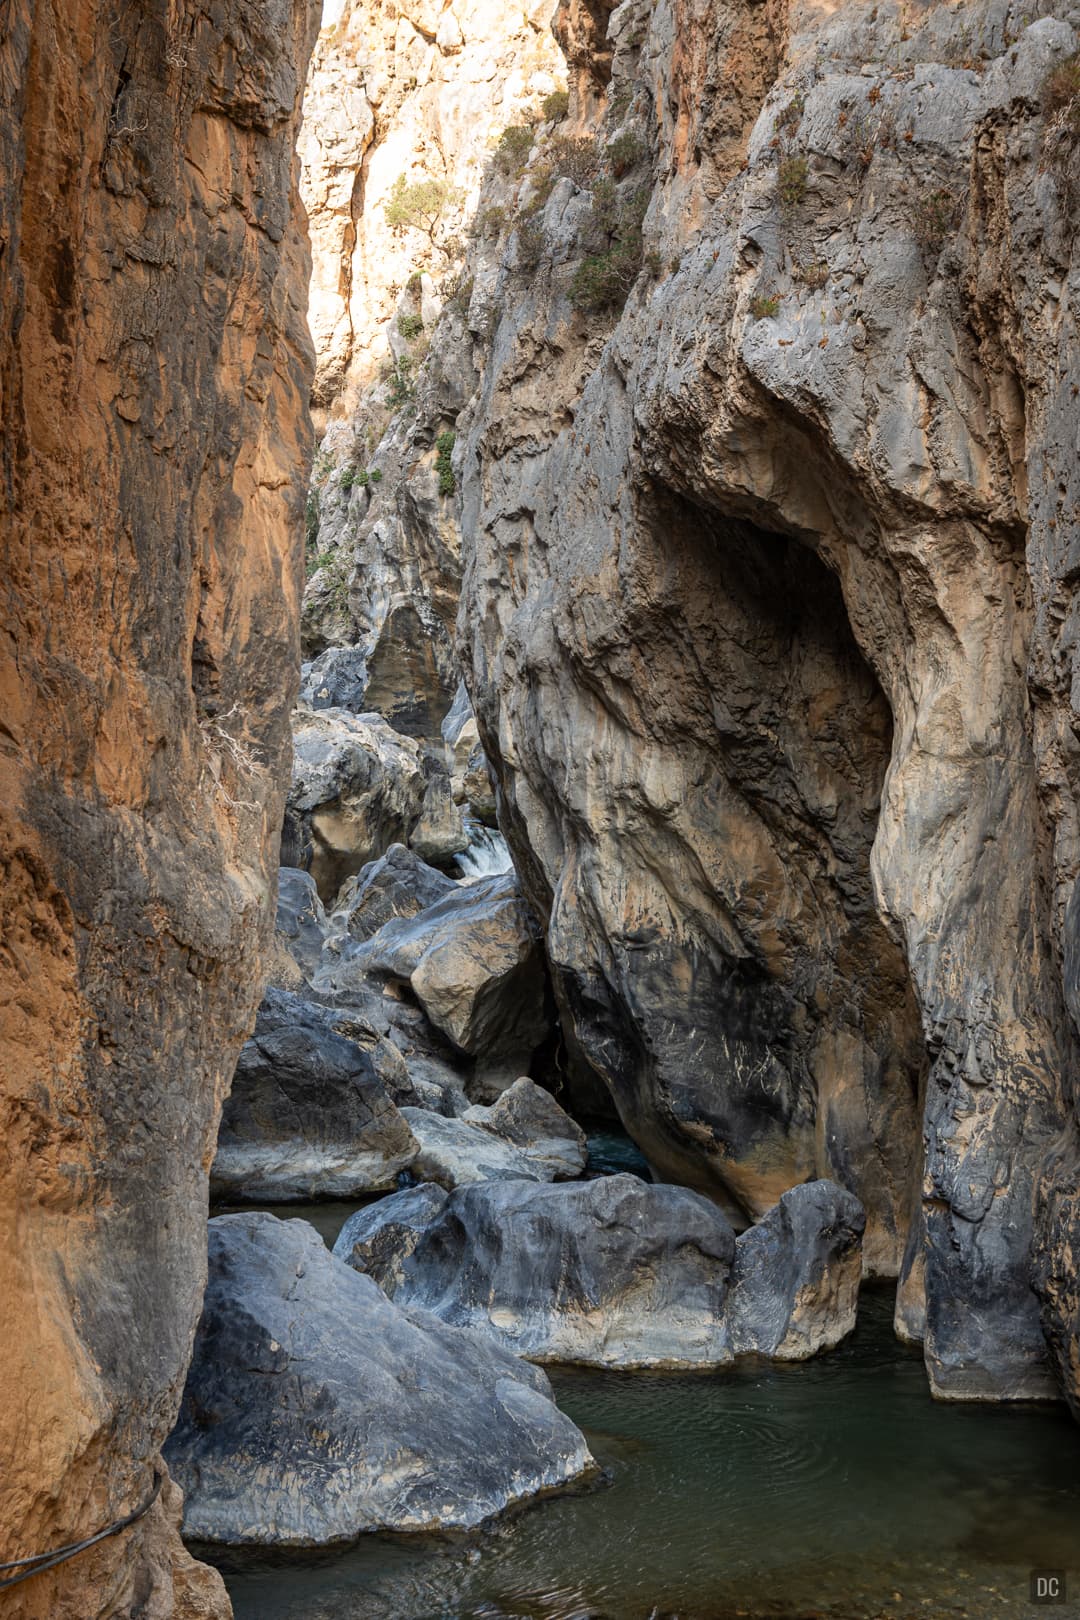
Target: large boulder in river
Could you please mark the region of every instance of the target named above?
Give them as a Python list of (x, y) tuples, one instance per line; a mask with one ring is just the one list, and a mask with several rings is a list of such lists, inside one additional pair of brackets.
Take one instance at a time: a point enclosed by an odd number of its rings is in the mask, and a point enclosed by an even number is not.
[(309, 1224), (252, 1212), (209, 1222), (209, 1275), (204, 1306), (177, 1426), (165, 1449), (170, 1469), (185, 1493), (184, 1533), (203, 1542), (295, 1546), (341, 1543), (371, 1531), (421, 1531), (472, 1527), (517, 1501), (565, 1484), (582, 1474), (593, 1462), (582, 1434), (555, 1405), (546, 1377), (478, 1336), (463, 1334), (426, 1313), (392, 1304), (375, 1284), (335, 1259)]
[(474, 1094), (494, 1097), (514, 1078), (527, 1070), (533, 1054), (550, 1032), (545, 977), (537, 924), (523, 899), (513, 872), (460, 886), (412, 918), (394, 917), (359, 949), (353, 967), (407, 981), (430, 1020), (460, 1050), (478, 1059)]
[(704, 1196), (680, 1187), (649, 1185), (628, 1174), (556, 1186), (517, 1181), (480, 1183), (454, 1191), (418, 1240), (396, 1279), (385, 1255), (380, 1258), (381, 1272), (397, 1302), (425, 1306), (454, 1326), (478, 1328), (507, 1349), (534, 1360), (616, 1367), (716, 1366), (732, 1359), (724, 1311), (735, 1247), (735, 1234), (723, 1213)]
[(828, 1180), (818, 1180), (791, 1188), (767, 1214), (738, 1238), (727, 1309), (733, 1350), (737, 1354), (756, 1352), (774, 1359), (801, 1360), (836, 1344), (854, 1328), (862, 1266), (861, 1245), (867, 1218), (860, 1202), (850, 1193)]
[(397, 1175), (415, 1159), (418, 1145), (383, 1081), (406, 1067), (394, 1047), (372, 1034), (366, 1047), (340, 1033), (341, 1016), (280, 989), (269, 989), (259, 1011), (254, 1034), (241, 1051), (230, 1094), (224, 1105), (211, 1181), (214, 1197), (255, 1201), (350, 1196), (394, 1187)]
[(303, 869), (282, 866), (278, 873), (278, 898), (275, 929), (277, 939), (292, 958), (305, 980), (310, 979), (318, 969), (328, 930), (327, 917), (313, 877)]
[(543, 1179), (572, 1179), (583, 1174), (588, 1156), (586, 1135), (550, 1093), (527, 1077), (519, 1077), (491, 1106), (473, 1105), (462, 1116), (464, 1122), (486, 1131), (521, 1150), (532, 1164), (544, 1172)]
[(354, 1268), (368, 1275), (390, 1294), (400, 1280), (402, 1268), (426, 1229), (445, 1205), (449, 1193), (435, 1182), (424, 1182), (368, 1205), (354, 1212), (346, 1221), (333, 1246), (333, 1254)]

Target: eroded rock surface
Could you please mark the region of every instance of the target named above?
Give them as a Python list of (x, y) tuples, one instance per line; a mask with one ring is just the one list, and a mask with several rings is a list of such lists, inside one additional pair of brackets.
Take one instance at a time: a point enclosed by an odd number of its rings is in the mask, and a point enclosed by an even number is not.
[(209, 1223), (209, 1281), (180, 1418), (167, 1448), (171, 1467), (185, 1491), (184, 1532), (195, 1539), (235, 1545), (311, 1546), (346, 1541), (375, 1530), (418, 1531), (472, 1527), (513, 1503), (573, 1481), (593, 1464), (583, 1436), (555, 1405), (546, 1376), (476, 1335), (461, 1333), (426, 1313), (392, 1304), (374, 1283), (335, 1259), (309, 1224), (255, 1214), (219, 1217)]
[[(269, 937), (295, 675), (303, 492), (311, 453), (307, 401), (313, 361), (304, 320), (306, 243), (292, 154), (315, 19), (307, 3), (142, 4), (128, 9), (17, 3), (6, 11), (0, 49), (5, 114), (0, 122), (0, 343), (4, 602), (0, 660), (0, 1026), (4, 1049), (0, 1080), (0, 1283), (7, 1323), (0, 1392), (0, 1562), (87, 1537), (141, 1503), (178, 1404), (204, 1280), (207, 1175), (222, 1096), (260, 995), (260, 963)], [(220, 1579), (194, 1570), (176, 1535), (176, 1493), (169, 1488), (138, 1526), (3, 1594), (4, 1617), (27, 1620), (228, 1615)]]
[(733, 1353), (757, 1352), (774, 1359), (802, 1360), (836, 1344), (854, 1328), (862, 1264), (861, 1248), (866, 1216), (857, 1199), (831, 1182), (816, 1181), (800, 1185), (785, 1193), (774, 1208), (738, 1238), (727, 1307)]
[(224, 1104), (211, 1178), (211, 1195), (220, 1201), (264, 1201), (342, 1197), (393, 1189), (399, 1173), (415, 1160), (419, 1145), (389, 1094), (406, 1068), (397, 1050), (371, 1032), (367, 1049), (340, 1032), (343, 1024), (335, 1014), (282, 990), (270, 989), (260, 1007), (253, 1036), (242, 1048), (229, 1095)]
[(448, 1194), (442, 1186), (433, 1182), (423, 1182), (354, 1212), (346, 1221), (333, 1246), (333, 1254), (356, 1270), (367, 1274), (390, 1295), (401, 1278), (402, 1264), (408, 1259), (424, 1231), (445, 1205)]
[(487, 1182), (454, 1192), (417, 1242), (410, 1233), (411, 1254), (396, 1268), (382, 1255), (379, 1272), (396, 1300), (433, 1310), (445, 1322), (481, 1330), (507, 1349), (534, 1360), (625, 1367), (719, 1365), (732, 1359), (724, 1309), (735, 1246), (735, 1235), (723, 1214), (708, 1200), (688, 1189), (649, 1185), (628, 1174), (551, 1187), (521, 1181)]
[(527, 1077), (519, 1077), (491, 1106), (473, 1105), (462, 1116), (465, 1123), (482, 1129), (520, 1149), (532, 1163), (547, 1172), (545, 1179), (574, 1179), (584, 1171), (587, 1159), (586, 1135), (550, 1093)]

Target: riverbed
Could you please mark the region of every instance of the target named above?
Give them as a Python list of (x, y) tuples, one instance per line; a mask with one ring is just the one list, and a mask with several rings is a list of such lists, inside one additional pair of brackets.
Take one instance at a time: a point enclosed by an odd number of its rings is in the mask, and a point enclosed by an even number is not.
[(1080, 1433), (1061, 1408), (946, 1405), (931, 1401), (920, 1357), (892, 1336), (889, 1290), (864, 1290), (857, 1332), (837, 1351), (800, 1366), (743, 1364), (719, 1374), (655, 1375), (556, 1369), (551, 1376), (561, 1405), (585, 1431), (606, 1478), (587, 1492), (537, 1503), (471, 1539), (418, 1541), (373, 1537), (338, 1555), (230, 1556), (222, 1561), (238, 1620), (654, 1620), (733, 1620), (737, 1617), (847, 1620), (1080, 1615), (1074, 1598), (1044, 1611), (1030, 1605), (1030, 1572), (1067, 1570), (1080, 1594)]

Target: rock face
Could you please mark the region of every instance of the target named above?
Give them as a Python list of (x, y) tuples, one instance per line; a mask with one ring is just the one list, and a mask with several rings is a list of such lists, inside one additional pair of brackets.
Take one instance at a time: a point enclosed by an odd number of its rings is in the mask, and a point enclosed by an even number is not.
[(624, 207), (643, 207), (643, 267), (627, 296), (618, 263), (585, 264), (592, 181), (559, 180), (539, 217), (539, 257), (526, 276), (512, 235), (497, 274), (499, 314), (472, 402), (456, 423), (466, 561), (459, 640), (482, 740), (499, 779), (502, 815), (531, 904), (542, 917), (567, 1037), (603, 1076), (629, 1129), (659, 1169), (756, 1214), (807, 1174), (832, 1176), (866, 1205), (868, 1270), (895, 1271), (914, 1208), (902, 1299), (906, 1332), (922, 1337), (934, 1392), (955, 1399), (1048, 1396), (1054, 1389), (1033, 1281), (1033, 1249), (1057, 1371), (1076, 1388), (1076, 1039), (1063, 1000), (1064, 911), (1080, 865), (1074, 696), (1076, 437), (1073, 182), (1043, 105), (1050, 72), (1078, 48), (1075, 14), (1031, 20), (995, 2), (926, 12), (909, 25), (893, 9), (746, 13), (724, 0), (621, 6), (611, 17), (604, 52), (576, 111), (596, 106), (595, 145), (625, 135)]
[(366, 866), (345, 887), (339, 897), (335, 917), (344, 927), (351, 939), (364, 942), (395, 917), (412, 917), (456, 891), (457, 886), (454, 880), (430, 866), (402, 844), (392, 844), (383, 856)]
[[(380, 691), (398, 692), (410, 648), (429, 735), (442, 704), (452, 747), (460, 732), (453, 662), (440, 638), (463, 566), (457, 645), (499, 811), (531, 909), (542, 920), (569, 1070), (598, 1077), (659, 1174), (704, 1190), (742, 1223), (809, 1176), (833, 1178), (866, 1207), (865, 1270), (899, 1277), (897, 1327), (923, 1343), (934, 1392), (961, 1399), (1080, 1394), (1080, 1138), (1075, 998), (1067, 1004), (1080, 844), (1075, 676), (1076, 403), (1073, 374), (1080, 113), (1068, 68), (1080, 44), (1075, 6), (1036, 20), (1004, 0), (925, 10), (744, 8), (729, 0), (562, 0), (555, 22), (571, 96), (566, 126), (537, 124), (515, 160), (493, 162), (473, 222), (464, 282), (446, 302), (404, 406), (384, 432), (369, 398), (349, 418), (381, 482), (343, 491), (336, 467), (320, 485), (325, 557), (308, 588), (313, 640), (371, 652), (414, 580), (423, 632), (394, 628)], [(360, 195), (360, 230), (380, 227), (377, 205)]]
[(259, 1010), (254, 1035), (243, 1047), (222, 1115), (211, 1179), (211, 1196), (222, 1201), (263, 1201), (352, 1196), (394, 1188), (399, 1173), (413, 1164), (419, 1145), (386, 1090), (403, 1064), (395, 1049), (373, 1037), (370, 1052), (337, 1032), (334, 1012), (313, 1006), (288, 992), (271, 989)]
[(567, 1484), (593, 1463), (583, 1436), (555, 1405), (546, 1377), (489, 1343), (446, 1326), (425, 1312), (396, 1306), (370, 1281), (333, 1258), (309, 1224), (255, 1213), (210, 1221), (210, 1270), (206, 1298), (179, 1421), (167, 1447), (171, 1468), (185, 1490), (184, 1533), (196, 1539), (235, 1545), (311, 1546), (346, 1541), (374, 1530), (414, 1531), (472, 1527), (518, 1500)]
[[(296, 654), (303, 491), (310, 455), (307, 401), (312, 359), (302, 313), (307, 250), (291, 155), (313, 23), (307, 3), (227, 1), (212, 8), (153, 0), (132, 9), (16, 4), (6, 15), (0, 54), (6, 108), (0, 124), (0, 343), (4, 606), (0, 658), (0, 1027), (5, 1055), (0, 1066), (0, 1276), (7, 1326), (0, 1395), (0, 1561), (87, 1537), (142, 1502), (179, 1401), (204, 1280), (206, 1182), (222, 1095), (258, 1002), (260, 961), (270, 932)], [(4, 1594), (4, 1615), (29, 1620), (227, 1615), (221, 1580), (193, 1565), (176, 1538), (177, 1493), (170, 1487), (137, 1527)]]
[(401, 1278), (403, 1263), (408, 1259), (424, 1231), (445, 1205), (448, 1195), (443, 1187), (433, 1182), (426, 1182), (374, 1203), (353, 1213), (344, 1224), (333, 1247), (333, 1254), (356, 1270), (369, 1276), (390, 1295)]
[(487, 1182), (454, 1192), (429, 1225), (398, 1269), (381, 1258), (380, 1274), (397, 1302), (425, 1307), (455, 1326), (479, 1329), (507, 1349), (534, 1360), (618, 1367), (714, 1366), (732, 1359), (724, 1309), (736, 1240), (727, 1219), (709, 1200), (685, 1188), (651, 1186), (625, 1174), (581, 1183), (547, 1187), (522, 1181)]
[(799, 1185), (783, 1195), (776, 1206), (738, 1238), (727, 1308), (733, 1353), (757, 1352), (774, 1359), (802, 1360), (836, 1344), (854, 1328), (861, 1271), (861, 1247), (866, 1215), (855, 1197), (830, 1182), (818, 1181)]

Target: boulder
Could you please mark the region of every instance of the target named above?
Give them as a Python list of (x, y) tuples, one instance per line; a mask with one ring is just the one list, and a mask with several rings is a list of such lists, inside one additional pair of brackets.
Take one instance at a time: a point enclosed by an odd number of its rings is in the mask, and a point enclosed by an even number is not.
[(342, 889), (334, 914), (335, 924), (341, 926), (353, 940), (364, 942), (395, 917), (411, 918), (456, 891), (459, 887), (456, 881), (428, 864), (403, 844), (395, 843), (378, 859), (365, 865)]
[(533, 1360), (615, 1367), (717, 1366), (732, 1359), (724, 1311), (735, 1247), (734, 1232), (723, 1214), (705, 1197), (681, 1187), (649, 1185), (628, 1174), (556, 1187), (519, 1181), (481, 1183), (454, 1191), (426, 1229), (399, 1268), (382, 1252), (378, 1265), (396, 1302), (425, 1306), (454, 1326), (478, 1328), (505, 1348)]
[(275, 929), (277, 937), (299, 968), (305, 979), (310, 979), (318, 969), (323, 947), (328, 931), (327, 917), (313, 877), (304, 870), (282, 866), (278, 874), (278, 898)]
[(209, 1274), (205, 1300), (179, 1419), (165, 1450), (169, 1467), (185, 1495), (184, 1530), (194, 1540), (232, 1545), (310, 1546), (345, 1542), (367, 1532), (469, 1529), (515, 1502), (571, 1482), (593, 1465), (585, 1439), (555, 1405), (545, 1376), (477, 1336), (463, 1334), (424, 1312), (392, 1304), (373, 1282), (332, 1257), (311, 1225), (251, 1212), (209, 1222)]
[(520, 1077), (491, 1106), (473, 1105), (462, 1116), (464, 1122), (482, 1129), (520, 1149), (532, 1165), (546, 1172), (543, 1179), (563, 1180), (578, 1177), (584, 1172), (588, 1156), (586, 1135), (550, 1093), (526, 1077)]
[(344, 880), (377, 857), (394, 841), (407, 841), (422, 816), (428, 784), (418, 743), (397, 733), (376, 714), (357, 715), (342, 709), (327, 708), (315, 711), (302, 704), (295, 711), (293, 723), (294, 762), (287, 811), (296, 842), (310, 851), (310, 869), (323, 900), (332, 900)]
[(419, 1146), (412, 1167), (414, 1174), (450, 1189), (479, 1182), (552, 1180), (552, 1175), (520, 1149), (481, 1128), (466, 1123), (464, 1119), (436, 1114), (420, 1108), (406, 1107), (400, 1110)]
[(511, 873), (460, 886), (412, 918), (394, 917), (362, 946), (353, 961), (362, 970), (405, 979), (433, 1024), (460, 1050), (479, 1059), (475, 1084), (484, 1096), (495, 1097), (508, 1081), (527, 1069), (532, 1055), (549, 1034), (545, 976), (536, 922), (522, 898), (515, 874)]
[(366, 1273), (390, 1294), (400, 1280), (403, 1263), (412, 1253), (421, 1235), (445, 1205), (448, 1195), (443, 1187), (433, 1182), (426, 1182), (384, 1198), (355, 1212), (347, 1219), (333, 1246), (333, 1254), (354, 1269)]
[(384, 1083), (406, 1067), (397, 1051), (371, 1031), (367, 1046), (340, 1033), (341, 1016), (287, 991), (270, 988), (259, 1011), (254, 1034), (241, 1051), (230, 1094), (224, 1105), (210, 1184), (213, 1197), (234, 1200), (282, 1200), (318, 1197), (344, 1197), (393, 1187), (399, 1173), (414, 1161), (418, 1145)]
[(867, 1216), (857, 1198), (831, 1181), (819, 1180), (792, 1187), (762, 1219), (738, 1237), (727, 1308), (734, 1354), (754, 1352), (779, 1360), (803, 1360), (838, 1343), (854, 1328), (861, 1271), (861, 1244)]

